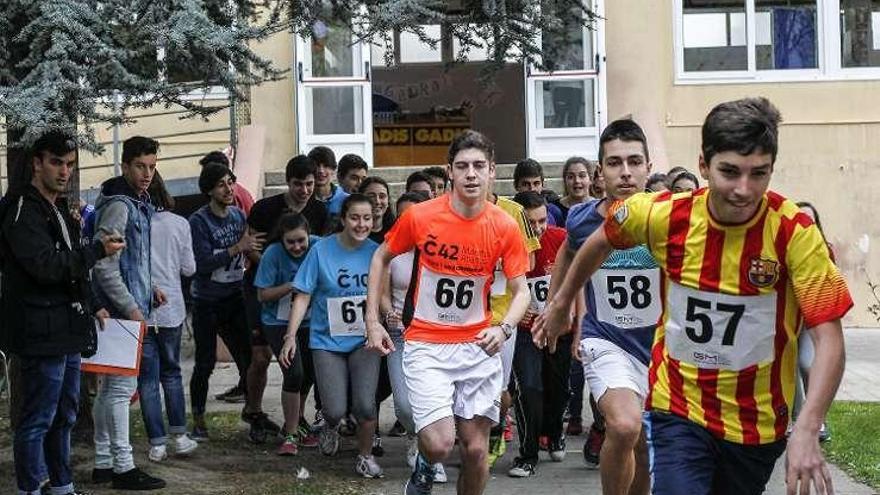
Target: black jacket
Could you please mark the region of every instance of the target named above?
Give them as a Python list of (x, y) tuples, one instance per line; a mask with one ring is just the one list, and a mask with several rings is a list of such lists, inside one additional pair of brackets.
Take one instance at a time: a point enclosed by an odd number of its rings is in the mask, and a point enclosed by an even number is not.
[(80, 226), (71, 216), (65, 203), (61, 200), (57, 206), (67, 226), (72, 248), (69, 248), (63, 236), (60, 223), (52, 205), (32, 186), (28, 185), (18, 194), (10, 194), (3, 198), (0, 208), (0, 254), (2, 261), (2, 286), (0, 296), (0, 346), (22, 356), (43, 356), (85, 352), (94, 342), (94, 325), (95, 299), (89, 283), (90, 270), (98, 259), (106, 255), (100, 241), (86, 246), (81, 245)]

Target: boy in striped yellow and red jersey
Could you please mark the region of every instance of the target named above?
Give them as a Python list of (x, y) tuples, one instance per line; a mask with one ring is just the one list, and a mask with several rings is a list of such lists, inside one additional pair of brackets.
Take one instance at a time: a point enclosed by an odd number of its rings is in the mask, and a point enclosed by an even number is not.
[(763, 97), (719, 104), (709, 113), (703, 126), (700, 171), (709, 187), (682, 193), (638, 194), (611, 207), (605, 225), (587, 240), (576, 255), (572, 269), (540, 319), (536, 339), (549, 338), (551, 346), (559, 329), (566, 326), (568, 301), (610, 250), (646, 244), (663, 272), (663, 309), (652, 348), (645, 422), (651, 454), (652, 491), (656, 494), (762, 494), (778, 457), (786, 448), (785, 436), (794, 389), (798, 336), (803, 324), (816, 334), (816, 359), (811, 378), (811, 393), (789, 439), (786, 480), (789, 495), (805, 485), (815, 487), (817, 493), (831, 493), (830, 475), (819, 448), (817, 433), (841, 379), (845, 361), (840, 319), (852, 306), (851, 297), (815, 224), (792, 202), (768, 189), (777, 151), (778, 110)]

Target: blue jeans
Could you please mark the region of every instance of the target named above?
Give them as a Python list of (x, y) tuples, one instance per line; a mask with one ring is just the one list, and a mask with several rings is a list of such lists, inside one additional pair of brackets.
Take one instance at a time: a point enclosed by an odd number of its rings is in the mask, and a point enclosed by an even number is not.
[(14, 449), (15, 469), (18, 487), (22, 494), (40, 494), (39, 487), (47, 470), (54, 493), (68, 493), (74, 490), (70, 461), (70, 433), (76, 421), (78, 406), (80, 379), (80, 354), (43, 357), (27, 357), (17, 356), (19, 375), (15, 388), (21, 395), (20, 401), (19, 420), (14, 433)]
[(403, 353), (405, 344), (402, 333), (402, 329), (389, 328), (389, 334), (395, 346), (395, 350), (387, 356), (387, 361), (388, 373), (391, 385), (395, 411), (397, 418), (410, 434), (415, 433), (415, 427), (412, 414), (412, 408), (409, 399), (409, 394), (403, 370)]
[(95, 467), (99, 469), (113, 469), (115, 473), (125, 473), (135, 467), (129, 436), (130, 400), (137, 387), (137, 378), (132, 376), (100, 375), (98, 391), (93, 404), (93, 415), (95, 428), (94, 441), (96, 454), (95, 459)]
[(162, 411), (162, 398), (160, 392), (160, 383), (164, 394), (165, 409), (168, 417), (169, 431), (172, 435), (180, 435), (186, 432), (186, 423), (185, 402), (180, 364), (181, 326), (171, 327), (149, 328), (145, 335), (138, 384), (143, 419), (150, 444), (154, 446), (167, 444), (167, 438)]

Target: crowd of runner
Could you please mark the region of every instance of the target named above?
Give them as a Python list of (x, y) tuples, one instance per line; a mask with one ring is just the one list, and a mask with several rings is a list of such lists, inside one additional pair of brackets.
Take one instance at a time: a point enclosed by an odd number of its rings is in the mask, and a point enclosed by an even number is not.
[[(361, 157), (320, 147), (290, 159), (285, 168), (287, 192), (254, 202), (220, 151), (204, 156), (197, 185), (209, 202), (186, 219), (172, 213), (174, 202), (157, 171), (159, 144), (150, 138), (133, 137), (123, 144), (123, 175), (104, 182), (95, 207), (81, 210), (81, 232), (54, 250), (23, 250), (34, 230), (20, 219), (74, 228), (66, 208), (54, 208), (60, 217), (21, 214), (25, 201), (53, 203), (79, 155), (71, 140), (51, 132), (33, 146), (31, 189), (3, 198), (3, 313), (17, 303), (10, 293), (52, 278), (34, 271), (40, 264), (71, 263), (93, 289), (87, 306), (96, 316), (146, 321), (139, 376), (100, 375), (93, 407), (95, 458), (91, 481), (123, 490), (159, 489), (167, 483), (135, 466), (128, 431), (130, 400), (136, 395), (149, 441), (148, 459), (159, 464), (169, 456), (198, 455), (198, 445), (215, 435), (205, 418), (219, 335), (238, 369), (238, 383), (213, 399), (240, 404), (251, 442), (276, 445), (278, 456), (293, 456), (310, 447), (327, 456), (338, 456), (341, 435), (356, 437), (355, 474), (368, 478), (383, 477), (379, 407), (390, 396), (397, 421), (386, 435), (407, 437), (406, 459), (384, 459), (383, 463), (408, 463), (413, 473), (400, 484), (405, 495), (430, 495), (434, 483), (448, 482), (444, 464), (456, 449), (461, 458), (457, 493), (479, 494), (515, 436), (516, 452), (501, 468), (512, 478), (535, 475), (543, 450), (551, 462), (564, 462), (567, 437), (586, 434), (583, 461), (599, 469), (604, 494), (761, 494), (780, 455), (788, 448), (788, 493), (831, 493), (831, 479), (817, 442), (828, 435), (823, 419), (842, 376), (844, 357), (840, 319), (853, 304), (810, 204), (793, 202), (768, 189), (777, 155), (779, 113), (768, 100), (756, 98), (723, 103), (712, 109), (703, 125), (698, 167), (653, 174), (647, 139), (639, 124), (627, 118), (609, 123), (600, 136), (598, 162), (572, 156), (562, 167), (563, 194), (546, 189), (542, 164), (528, 158), (516, 164), (512, 199), (493, 193), (496, 168), (493, 142), (477, 131), (464, 131), (450, 144), (447, 167), (431, 167), (408, 176), (404, 193), (397, 198)], [(43, 442), (63, 442), (75, 422), (79, 380), (64, 375), (64, 366), (77, 370), (82, 343), (34, 351), (33, 336), (8, 332), (4, 342), (20, 367), (14, 449), (19, 493), (34, 494), (47, 484), (55, 495), (75, 494), (68, 452), (43, 456)], [(179, 353), (188, 302), (191, 308), (195, 356), (189, 388), (191, 422), (187, 418)], [(282, 371), (280, 425), (261, 410), (272, 356)], [(39, 371), (34, 364), (52, 354), (67, 355), (59, 371)], [(311, 391), (316, 415), (307, 419), (304, 406)], [(593, 424), (582, 422), (583, 403), (592, 408)], [(60, 372), (67, 386), (45, 378)]]

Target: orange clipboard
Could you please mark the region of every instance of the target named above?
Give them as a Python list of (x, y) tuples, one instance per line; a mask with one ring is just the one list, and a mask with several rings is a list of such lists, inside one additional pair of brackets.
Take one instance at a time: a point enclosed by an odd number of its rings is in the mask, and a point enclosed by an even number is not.
[[(98, 353), (90, 358), (82, 358), (81, 367), (82, 371), (99, 374), (115, 375), (120, 376), (138, 376), (140, 368), (142, 353), (142, 348), (147, 325), (143, 322), (139, 322), (135, 355), (133, 361), (133, 367), (105, 363), (101, 363), (102, 358), (106, 357), (101, 348), (102, 336), (101, 332), (107, 331), (98, 329)], [(120, 325), (124, 322), (129, 325), (134, 322), (126, 320), (111, 319), (105, 320), (105, 325), (116, 323)], [(132, 339), (136, 338), (133, 334), (130, 334)]]

